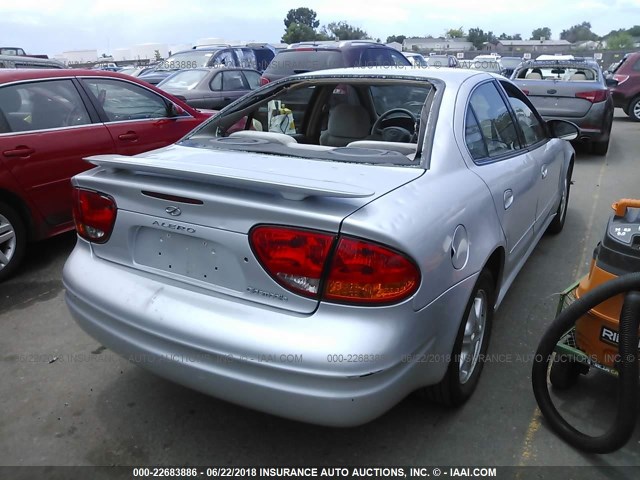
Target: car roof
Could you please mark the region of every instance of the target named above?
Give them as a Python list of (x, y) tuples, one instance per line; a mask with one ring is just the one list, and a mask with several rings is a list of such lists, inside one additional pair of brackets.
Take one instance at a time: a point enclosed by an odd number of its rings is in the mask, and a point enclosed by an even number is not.
[(392, 67), (357, 67), (355, 68), (343, 68), (324, 70), (296, 75), (292, 78), (315, 78), (338, 77), (351, 77), (358, 78), (367, 77), (384, 79), (390, 76), (412, 79), (418, 78), (426, 80), (432, 79), (439, 80), (451, 86), (458, 86), (471, 77), (476, 77), (479, 79), (492, 77), (504, 80), (504, 77), (497, 75), (493, 75), (486, 72), (456, 68), (422, 68), (408, 67), (404, 68)]

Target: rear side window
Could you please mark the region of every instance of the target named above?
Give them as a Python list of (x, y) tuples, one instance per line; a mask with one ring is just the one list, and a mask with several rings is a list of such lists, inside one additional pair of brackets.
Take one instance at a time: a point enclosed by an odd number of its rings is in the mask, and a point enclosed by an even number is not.
[(466, 113), (465, 132), (465, 141), (473, 159), (477, 160), (488, 157), (487, 148), (481, 131), (472, 109), (469, 106)]
[(56, 80), (52, 81), (37, 82), (13, 85), (0, 88), (0, 109), (11, 132), (18, 132), (51, 129), (90, 124), (91, 122), (88, 112), (74, 84), (69, 80)]
[(640, 71), (640, 58), (638, 58), (634, 64), (632, 68), (635, 71)]
[(345, 67), (342, 55), (340, 51), (332, 50), (323, 51), (319, 50), (292, 50), (290, 51), (284, 51), (276, 55), (265, 72), (269, 74), (287, 76), (298, 73), (303, 73), (320, 70)]

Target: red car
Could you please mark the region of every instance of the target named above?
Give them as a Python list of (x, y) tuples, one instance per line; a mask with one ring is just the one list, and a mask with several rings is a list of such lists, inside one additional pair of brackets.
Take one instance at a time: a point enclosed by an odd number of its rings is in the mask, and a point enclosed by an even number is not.
[(613, 78), (618, 81), (618, 85), (610, 88), (615, 107), (620, 107), (632, 120), (640, 122), (640, 51), (635, 53), (627, 54), (619, 64), (613, 70)]
[(0, 281), (8, 277), (17, 267), (24, 254), (27, 240), (39, 240), (73, 229), (70, 178), (92, 166), (82, 159), (91, 155), (113, 153), (132, 155), (172, 144), (209, 117), (211, 113), (194, 109), (175, 97), (133, 77), (111, 72), (91, 70), (56, 70), (0, 69)]

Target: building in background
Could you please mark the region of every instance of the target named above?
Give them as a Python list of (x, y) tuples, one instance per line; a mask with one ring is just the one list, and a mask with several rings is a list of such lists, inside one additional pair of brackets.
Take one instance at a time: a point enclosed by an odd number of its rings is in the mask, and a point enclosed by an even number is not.
[(67, 65), (81, 64), (91, 62), (95, 62), (98, 58), (98, 51), (94, 49), (89, 49), (85, 50), (66, 51), (59, 55), (53, 56), (58, 59)]
[(465, 52), (474, 48), (473, 43), (468, 41), (464, 38), (445, 38), (441, 37), (437, 38), (419, 37), (411, 37), (405, 39), (401, 48), (405, 51), (426, 52)]

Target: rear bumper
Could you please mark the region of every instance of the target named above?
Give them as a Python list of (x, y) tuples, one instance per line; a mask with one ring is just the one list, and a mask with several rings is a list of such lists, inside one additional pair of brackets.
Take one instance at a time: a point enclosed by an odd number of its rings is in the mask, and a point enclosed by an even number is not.
[(160, 376), (227, 401), (265, 412), (301, 421), (332, 426), (350, 426), (362, 424), (383, 414), (416, 388), (439, 382), (444, 375), (461, 316), (476, 279), (475, 275), (456, 285), (419, 312), (412, 311), (409, 302), (397, 306), (371, 309), (323, 304), (312, 315), (300, 315), (273, 308), (230, 300), (190, 290), (95, 257), (87, 243), (80, 240), (63, 269), (67, 305), (78, 324), (88, 333), (113, 351)]

